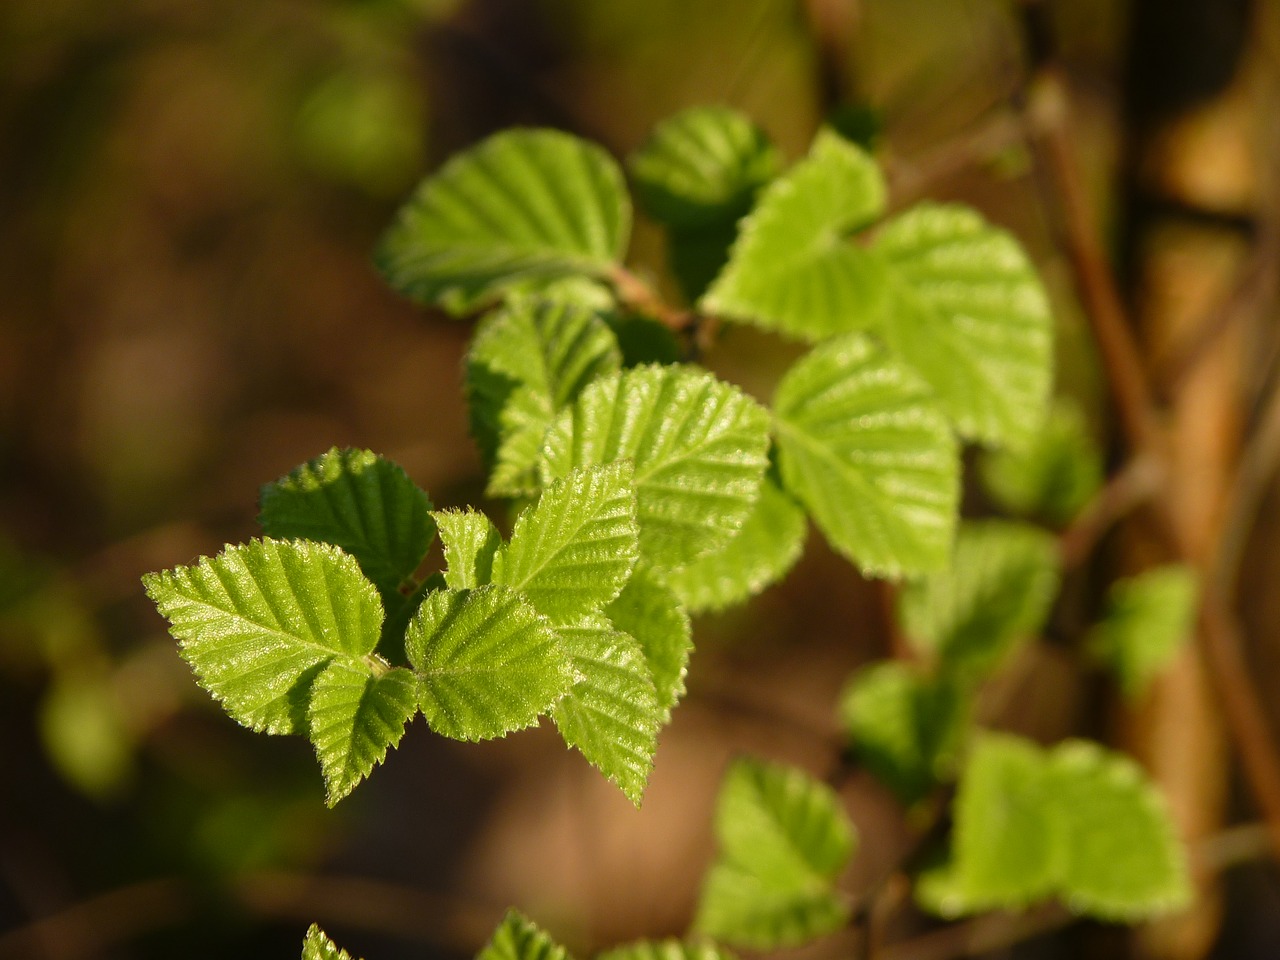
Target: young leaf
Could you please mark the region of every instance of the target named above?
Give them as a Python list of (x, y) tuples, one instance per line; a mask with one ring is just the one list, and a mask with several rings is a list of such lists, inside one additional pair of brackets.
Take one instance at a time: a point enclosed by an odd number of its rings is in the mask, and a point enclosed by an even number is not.
[(655, 566), (669, 569), (726, 544), (742, 525), (756, 501), (767, 462), (768, 414), (753, 399), (696, 367), (637, 367), (591, 383), (548, 432), (541, 467), (544, 484), (568, 474), (572, 469), (626, 459), (633, 460), (642, 559)]
[(925, 907), (947, 918), (994, 909), (1020, 909), (1057, 892), (1067, 842), (1054, 808), (1053, 791), (1043, 754), (1034, 744), (1014, 736), (987, 733), (976, 740), (962, 777), (956, 801), (952, 861), (942, 872), (924, 876), (916, 891)]
[(884, 210), (886, 192), (882, 174), (872, 158), (855, 145), (825, 129), (818, 135), (808, 157), (764, 189), (754, 210), (743, 221), (727, 265), (701, 300), (701, 310), (750, 323), (800, 339), (816, 341), (835, 334), (868, 328), (878, 319), (886, 297), (886, 280), (881, 259), (848, 241), (850, 235), (875, 220)]
[(832, 789), (794, 768), (745, 759), (736, 762), (727, 774), (717, 802), (715, 824), (720, 853), (705, 881), (694, 925), (696, 932), (736, 945), (762, 950), (797, 945), (838, 928), (848, 920), (849, 906), (833, 884), (854, 851), (854, 831)]
[(749, 210), (756, 191), (778, 173), (781, 156), (762, 131), (746, 116), (727, 107), (703, 106), (683, 110), (659, 124), (642, 147), (630, 157), (628, 165), (642, 205), (651, 216), (668, 227), (691, 228), (735, 220)]
[(364, 574), (377, 586), (388, 608), (400, 602), (399, 587), (411, 578), (424, 557), (435, 534), (431, 500), (397, 465), (367, 450), (334, 448), (262, 488), (259, 520), (267, 536), (279, 539), (302, 539), (334, 544), (356, 558)]
[(781, 474), (785, 487), (807, 507), (830, 543), (868, 574), (895, 575), (922, 573), (945, 565), (953, 534), (959, 495), (959, 464), (957, 443), (924, 384), (909, 369), (888, 358), (861, 335), (851, 334), (822, 344), (800, 360), (785, 375), (777, 388), (774, 404)]
[(353, 960), (350, 954), (338, 948), (316, 924), (312, 924), (307, 932), (302, 949), (301, 960)]
[(979, 461), (980, 476), (988, 494), (1006, 511), (1022, 515), (1040, 517), (1056, 525), (1066, 524), (1077, 515), (1101, 487), (1103, 475), (1102, 458), (1078, 407), (1061, 398), (1052, 408), (1044, 425), (1024, 448), (987, 451)]
[(1030, 440), (1044, 420), (1052, 377), (1052, 323), (1047, 298), (1025, 253), (1010, 235), (987, 224), (975, 211), (959, 206), (924, 203), (888, 222), (877, 235), (874, 250), (887, 264), (891, 299), (879, 329), (893, 353), (913, 366), (935, 389), (940, 405), (962, 436), (993, 444), (1021, 444)]
[(1139, 576), (1115, 582), (1111, 587), (1106, 618), (1090, 632), (1087, 643), (1089, 651), (1113, 672), (1126, 696), (1134, 700), (1143, 694), (1151, 681), (1172, 659), (1193, 631), (1198, 599), (1198, 584), (1194, 572), (1186, 566), (1171, 565), (1149, 571)]
[(419, 675), (419, 705), (431, 729), (445, 736), (463, 740), (490, 739), (531, 725), (565, 693), (573, 681), (573, 671), (552, 627), (523, 596), (500, 584), (469, 590), (446, 589), (429, 594), (410, 623), (405, 640), (407, 656)]
[(530, 920), (517, 911), (510, 909), (485, 948), (477, 956), (476, 960), (573, 960), (568, 952)]
[(618, 165), (600, 147), (564, 133), (545, 129), (515, 129), (499, 133), (457, 155), (420, 186), (381, 241), (376, 260), (392, 287), (422, 303), (435, 303), (455, 314), (464, 313), (514, 285), (580, 274), (605, 275), (624, 253), (630, 228), (631, 207)]
[(759, 499), (738, 533), (723, 549), (706, 554), (669, 574), (668, 581), (686, 608), (692, 613), (721, 610), (742, 603), (784, 577), (801, 556), (807, 531), (806, 513), (771, 479), (766, 476)]
[(961, 781), (956, 807), (953, 860), (947, 867), (921, 878), (916, 892), (925, 907), (946, 916), (1020, 907), (1057, 894), (1072, 911), (1111, 920), (1135, 921), (1185, 906), (1190, 894), (1186, 863), (1164, 804), (1153, 786), (1130, 759), (1090, 743), (1070, 740), (1047, 752), (1027, 740), (1009, 735), (986, 734), (977, 740)]
[(908, 803), (915, 803), (950, 772), (965, 716), (965, 699), (955, 685), (943, 679), (927, 678), (905, 663), (894, 661), (876, 664), (858, 672), (843, 692), (839, 706), (841, 719), (859, 759), (873, 774)]
[(924, 648), (933, 651), (948, 668), (961, 670), (969, 677), (980, 676), (995, 668), (1019, 641), (1033, 636), (1042, 628), (1058, 591), (1060, 575), (1056, 540), (1049, 534), (1029, 524), (992, 520), (961, 523), (950, 568), (908, 584), (900, 594), (899, 609), (906, 634)]
[(1122, 922), (1132, 922), (1187, 906), (1191, 893), (1186, 860), (1162, 799), (1136, 764), (1129, 759), (1084, 741), (1067, 741), (1052, 750), (1049, 776), (1055, 809), (1065, 822), (1066, 843), (1061, 895), (1071, 911)]
[(320, 675), (313, 685), (308, 714), (310, 738), (315, 747), (327, 787), (327, 803), (331, 807), (348, 794), (385, 757), (387, 749), (398, 744), (406, 724), (417, 710), (417, 685), (412, 673), (402, 667), (379, 673), (363, 663), (359, 668), (333, 661)]
[(660, 721), (663, 726), (670, 720), (670, 712), (685, 693), (685, 677), (689, 657), (692, 650), (691, 625), (674, 592), (649, 568), (641, 566), (636, 568), (620, 594), (605, 610), (614, 626), (633, 637), (640, 645), (652, 676), (661, 713)]
[(658, 941), (643, 940), (635, 942), (597, 954), (595, 960), (737, 960), (732, 953), (708, 941), (686, 942), (673, 939)]
[(595, 311), (569, 303), (521, 298), (485, 318), (478, 327), (467, 357), (466, 387), (473, 433), (491, 470), (487, 493), (491, 496), (528, 496), (538, 491), (537, 465), (544, 435), (556, 414), (568, 406), (591, 380), (620, 369), (621, 355), (613, 332)]
[(491, 580), (494, 558), (502, 543), (501, 536), (488, 517), (474, 510), (443, 510), (433, 514), (442, 542), (447, 568), (444, 574), (445, 585), (454, 589), (470, 589), (488, 584)]
[(652, 677), (640, 646), (632, 637), (614, 628), (606, 618), (596, 618), (556, 630), (579, 678), (550, 713), (566, 743), (576, 748), (639, 808), (652, 767), (657, 745), (657, 734), (662, 718)]
[(618, 596), (637, 559), (636, 493), (632, 483), (633, 469), (630, 461), (619, 461), (603, 466), (577, 470), (550, 484), (534, 507), (525, 510), (517, 520), (509, 545), (499, 550), (493, 564), (493, 582), (506, 584), (527, 597), (537, 611), (556, 624), (570, 624), (598, 610)]
[(220, 701), (232, 719), (256, 731), (275, 734), (304, 733), (306, 708), (312, 682), (326, 664), (334, 660), (354, 665), (373, 652), (378, 641), (384, 611), (376, 589), (362, 574), (355, 559), (334, 546), (304, 541), (267, 540), (228, 547), (214, 558), (202, 558), (195, 564), (144, 576), (145, 590), (171, 624), (171, 631), (202, 686)]

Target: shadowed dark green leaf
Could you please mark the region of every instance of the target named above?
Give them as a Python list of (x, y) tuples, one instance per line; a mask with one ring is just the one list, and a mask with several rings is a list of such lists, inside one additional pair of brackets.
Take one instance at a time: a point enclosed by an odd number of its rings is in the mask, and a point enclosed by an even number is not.
[(1060, 579), (1058, 545), (1053, 535), (1031, 525), (1008, 521), (990, 520), (960, 524), (951, 566), (907, 585), (900, 594), (899, 609), (905, 633), (921, 647), (934, 653), (948, 668), (961, 670), (970, 677), (979, 677), (1000, 665), (1018, 642), (1035, 636), (1044, 625), (1058, 591)]
[(669, 723), (671, 711), (685, 692), (685, 674), (692, 649), (691, 626), (688, 617), (673, 591), (649, 568), (641, 566), (636, 568), (620, 594), (606, 609), (607, 615), (616, 627), (633, 637), (640, 645), (651, 673), (661, 711), (661, 724)]
[(594, 379), (620, 369), (621, 355), (613, 332), (597, 312), (570, 303), (520, 298), (482, 320), (467, 356), (466, 384), (472, 431), (490, 468), (487, 492), (491, 496), (530, 496), (538, 490), (537, 465), (545, 432), (557, 414), (575, 400), (585, 386)]
[(336, 545), (357, 559), (365, 575), (378, 587), (389, 610), (403, 600), (397, 590), (410, 580), (426, 553), (436, 532), (429, 497), (395, 464), (367, 450), (334, 448), (262, 488), (259, 520), (266, 534), (272, 538), (312, 540)]

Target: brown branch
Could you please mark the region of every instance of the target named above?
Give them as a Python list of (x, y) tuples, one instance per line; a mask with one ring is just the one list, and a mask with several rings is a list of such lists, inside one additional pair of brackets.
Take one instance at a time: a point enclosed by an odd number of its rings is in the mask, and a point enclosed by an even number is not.
[[(1098, 241), (1100, 236), (1074, 155), (1066, 81), (1051, 57), (1044, 31), (1043, 8), (1039, 0), (1022, 0), (1026, 30), (1037, 68), (1030, 86), (1029, 110), (1035, 132), (1033, 142), (1053, 188), (1049, 193), (1058, 199), (1067, 248), (1079, 292), (1097, 342), (1125, 439), (1134, 456), (1153, 456), (1165, 460), (1165, 444), (1155, 400), (1114, 279)], [(1225, 598), (1209, 583), (1200, 609), (1198, 639), (1203, 662), (1238, 752), (1251, 791), (1272, 832), (1275, 856), (1280, 859), (1280, 753), (1276, 750), (1265, 713), (1247, 667), (1238, 630)], [(1172, 557), (1194, 564), (1195, 554), (1175, 514), (1171, 492), (1166, 485), (1153, 502), (1153, 513)]]
[(1161, 462), (1149, 456), (1136, 456), (1114, 474), (1059, 537), (1059, 552), (1064, 568), (1074, 568), (1083, 563), (1102, 537), (1116, 522), (1157, 493), (1164, 476)]
[(698, 315), (692, 311), (679, 309), (667, 303), (653, 286), (642, 277), (621, 265), (614, 265), (607, 277), (613, 287), (620, 302), (630, 310), (653, 318), (677, 333), (686, 334), (698, 325)]
[(901, 208), (925, 195), (938, 182), (966, 170), (971, 166), (989, 161), (1003, 150), (1026, 143), (1028, 134), (1026, 118), (1021, 112), (1002, 106), (979, 120), (976, 125), (940, 145), (911, 158), (888, 161), (886, 171), (894, 208)]
[(1057, 904), (1049, 904), (1034, 910), (1020, 914), (999, 913), (982, 915), (908, 940), (886, 946), (876, 954), (876, 960), (951, 960), (1007, 948), (1036, 936), (1065, 927), (1079, 919)]

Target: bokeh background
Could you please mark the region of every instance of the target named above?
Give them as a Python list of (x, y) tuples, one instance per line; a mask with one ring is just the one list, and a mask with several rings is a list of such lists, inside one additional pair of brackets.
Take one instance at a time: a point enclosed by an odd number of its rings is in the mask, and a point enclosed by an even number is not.
[[(748, 111), (794, 159), (827, 115), (874, 131), (881, 156), (935, 197), (964, 199), (1019, 236), (1041, 266), (1058, 314), (1059, 389), (1078, 397), (1107, 443), (1106, 400), (1056, 228), (1030, 153), (1014, 141), (965, 164), (947, 164), (943, 148), (1025, 94), (1026, 55), (1014, 3), (980, 0), (9, 0), (0, 1), (0, 956), (36, 960), (293, 958), (309, 921), (320, 921), (339, 942), (371, 960), (470, 956), (512, 904), (583, 952), (630, 937), (682, 932), (711, 852), (711, 800), (727, 758), (745, 749), (826, 773), (839, 747), (834, 701), (852, 669), (892, 651), (883, 595), (811, 535), (806, 558), (784, 583), (739, 612), (697, 621), (689, 696), (663, 737), (648, 798), (638, 814), (547, 726), (479, 746), (445, 742), (416, 722), (377, 774), (332, 812), (323, 807), (320, 774), (304, 740), (255, 736), (230, 722), (195, 685), (137, 578), (254, 535), (257, 487), (334, 445), (367, 446), (401, 463), (438, 505), (487, 504), (459, 390), (467, 326), (408, 305), (384, 288), (368, 256), (381, 230), (416, 181), (454, 151), (510, 124), (554, 125), (595, 139), (622, 156), (661, 118), (690, 104), (723, 103)], [(1122, 252), (1134, 49), (1220, 44), (1228, 61), (1246, 44), (1249, 4), (1221, 2), (1213, 31), (1147, 40), (1152, 24), (1116, 0), (1066, 0), (1048, 6), (1071, 86), (1080, 158), (1109, 239)], [(1104, 734), (1111, 716), (1094, 678), (1050, 647), (1025, 664), (1009, 725), (1047, 738), (1071, 730)], [(1273, 956), (1280, 905), (1273, 869), (1248, 865), (1231, 874), (1217, 956)], [(852, 884), (890, 863), (905, 841), (901, 812), (870, 780), (854, 773), (843, 790), (865, 839)], [(1276, 692), (1274, 558), (1259, 547), (1242, 590), (1261, 687)], [(792, 350), (751, 332), (729, 331), (707, 363), (764, 397)], [(1123, 940), (1097, 928), (1032, 942), (1020, 956), (1122, 955)], [(658, 231), (640, 220), (630, 260), (670, 292)], [(1243, 363), (1238, 383), (1263, 382), (1267, 372)], [(1275, 530), (1265, 506), (1256, 540)], [(1219, 91), (1234, 72), (1204, 80)]]

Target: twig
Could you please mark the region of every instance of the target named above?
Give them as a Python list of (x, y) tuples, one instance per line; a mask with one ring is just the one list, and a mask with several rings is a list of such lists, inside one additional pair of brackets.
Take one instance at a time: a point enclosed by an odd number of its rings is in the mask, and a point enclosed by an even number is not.
[(1101, 538), (1115, 523), (1156, 493), (1164, 477), (1161, 462), (1150, 456), (1140, 455), (1131, 459), (1114, 474), (1059, 537), (1059, 551), (1064, 568), (1073, 568), (1083, 563)]
[(686, 334), (697, 325), (698, 317), (693, 311), (679, 309), (668, 304), (651, 284), (637, 274), (620, 265), (614, 265), (607, 277), (620, 301), (631, 310), (652, 317), (676, 333)]
[[(1035, 144), (1060, 201), (1066, 244), (1082, 299), (1096, 339), (1125, 438), (1136, 456), (1149, 455), (1165, 459), (1165, 446), (1154, 397), (1114, 281), (1097, 239), (1099, 235), (1074, 157), (1068, 119), (1068, 101), (1064, 77), (1051, 59), (1040, 0), (1021, 0), (1024, 19), (1037, 70), (1031, 86), (1029, 109), (1035, 119)], [(1206, 670), (1240, 756), (1249, 787), (1271, 829), (1275, 855), (1280, 859), (1280, 755), (1274, 746), (1265, 712), (1246, 665), (1239, 634), (1225, 600), (1210, 582), (1200, 607), (1198, 639)], [(1153, 501), (1153, 512), (1171, 554), (1181, 561), (1195, 562), (1196, 556), (1176, 516), (1171, 493), (1166, 486)]]
[(972, 128), (914, 158), (888, 161), (886, 170), (894, 208), (903, 207), (927, 193), (934, 184), (995, 156), (1003, 150), (1027, 142), (1028, 130), (1025, 116), (1018, 111), (1002, 105), (983, 118)]
[(875, 960), (952, 960), (1009, 947), (1036, 936), (1065, 927), (1078, 919), (1058, 904), (1050, 904), (1023, 914), (996, 913), (979, 916), (915, 938), (886, 946), (878, 954)]

